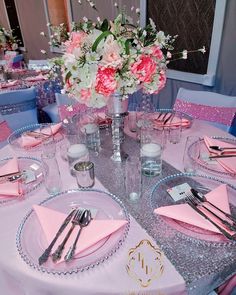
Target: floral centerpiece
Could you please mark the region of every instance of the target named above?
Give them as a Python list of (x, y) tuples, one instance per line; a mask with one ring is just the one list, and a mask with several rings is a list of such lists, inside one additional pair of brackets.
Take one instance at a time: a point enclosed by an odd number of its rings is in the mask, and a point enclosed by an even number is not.
[(8, 51), (6, 50), (12, 51), (16, 50), (18, 47), (17, 41), (15, 37), (13, 36), (13, 32), (12, 30), (8, 30), (1, 26), (0, 27), (0, 50)]

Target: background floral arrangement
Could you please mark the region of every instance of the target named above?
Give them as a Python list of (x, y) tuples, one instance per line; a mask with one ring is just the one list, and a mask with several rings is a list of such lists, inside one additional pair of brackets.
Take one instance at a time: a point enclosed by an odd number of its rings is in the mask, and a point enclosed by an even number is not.
[[(141, 88), (145, 93), (156, 94), (165, 86), (167, 65), (174, 54), (171, 54), (176, 36), (172, 37), (161, 31), (157, 31), (155, 24), (150, 18), (147, 27), (135, 26), (124, 13), (120, 13), (113, 22), (106, 19), (102, 22), (98, 16), (97, 23), (91, 21), (84, 17), (82, 22), (73, 25), (72, 30), (68, 35), (68, 40), (61, 44), (64, 53), (61, 58), (53, 61), (61, 68), (64, 85), (64, 92), (74, 97), (80, 102), (85, 104), (90, 107), (103, 107), (107, 102), (109, 96), (115, 93), (119, 93), (124, 97), (135, 92)], [(178, 53), (180, 58), (187, 58), (188, 50)], [(93, 2), (89, 1), (94, 9), (96, 9)], [(195, 51), (204, 51), (204, 48)], [(135, 11), (139, 14), (139, 9)]]
[(3, 51), (10, 50), (16, 50), (18, 47), (17, 41), (15, 37), (13, 35), (13, 31), (11, 30), (6, 30), (4, 27), (0, 26), (0, 49), (5, 50)]

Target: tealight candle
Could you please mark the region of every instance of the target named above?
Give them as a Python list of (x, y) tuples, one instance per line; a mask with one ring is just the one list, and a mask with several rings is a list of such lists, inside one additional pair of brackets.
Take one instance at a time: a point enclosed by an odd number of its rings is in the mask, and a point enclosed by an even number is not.
[(73, 144), (68, 148), (67, 153), (68, 162), (70, 167), (71, 174), (74, 175), (73, 168), (73, 163), (76, 161), (87, 161), (89, 158), (89, 153), (87, 148), (85, 144)]
[(142, 146), (141, 151), (141, 166), (142, 174), (146, 176), (156, 176), (161, 174), (162, 166), (162, 161), (161, 157), (162, 149), (160, 145), (155, 143), (147, 143)]

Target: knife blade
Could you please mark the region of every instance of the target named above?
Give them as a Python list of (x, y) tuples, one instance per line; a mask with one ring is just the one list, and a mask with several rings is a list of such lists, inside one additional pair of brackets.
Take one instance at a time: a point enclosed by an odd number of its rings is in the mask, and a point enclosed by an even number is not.
[(192, 202), (191, 200), (187, 199), (186, 200), (189, 206), (191, 206), (196, 212), (202, 216), (207, 220), (213, 224), (224, 236), (231, 240), (236, 240), (236, 234), (231, 235), (212, 220), (202, 211), (193, 203)]
[(73, 209), (65, 219), (57, 232), (54, 238), (51, 242), (48, 247), (38, 259), (39, 265), (41, 265), (47, 261), (51, 251), (58, 238), (64, 230), (68, 224), (71, 220), (74, 214), (77, 209)]
[(204, 202), (206, 202), (216, 209), (223, 214), (229, 219), (236, 225), (236, 219), (230, 214), (224, 211), (212, 203), (213, 202), (208, 201), (206, 197), (201, 193), (194, 189), (191, 189), (192, 194), (201, 201)]
[(233, 154), (229, 155), (213, 155), (211, 156), (210, 154), (209, 159), (224, 158), (236, 157), (236, 154), (233, 155)]

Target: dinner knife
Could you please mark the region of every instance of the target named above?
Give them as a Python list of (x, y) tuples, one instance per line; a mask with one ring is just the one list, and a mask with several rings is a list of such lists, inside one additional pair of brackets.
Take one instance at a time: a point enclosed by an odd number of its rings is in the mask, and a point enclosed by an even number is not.
[(39, 265), (41, 265), (47, 261), (51, 251), (58, 238), (64, 230), (68, 224), (71, 220), (74, 214), (77, 209), (76, 208), (72, 210), (63, 222), (56, 234), (54, 238), (51, 242), (49, 246), (48, 247), (38, 259)]
[(213, 224), (224, 236), (231, 240), (236, 240), (236, 233), (232, 235), (230, 234), (222, 228), (212, 220), (202, 211), (194, 204), (191, 200), (187, 199), (187, 202), (192, 208), (193, 209), (199, 214), (205, 218), (207, 220)]
[(221, 158), (225, 158), (236, 157), (236, 154), (232, 155), (234, 154), (229, 154), (231, 155), (213, 155), (211, 156), (210, 154), (209, 159)]
[(236, 224), (236, 219), (230, 214), (224, 211), (212, 203), (213, 202), (208, 201), (206, 197), (201, 193), (194, 189), (191, 189), (192, 194), (201, 201), (203, 202), (207, 202), (208, 203), (213, 207), (223, 214), (229, 219), (234, 222), (235, 226)]

